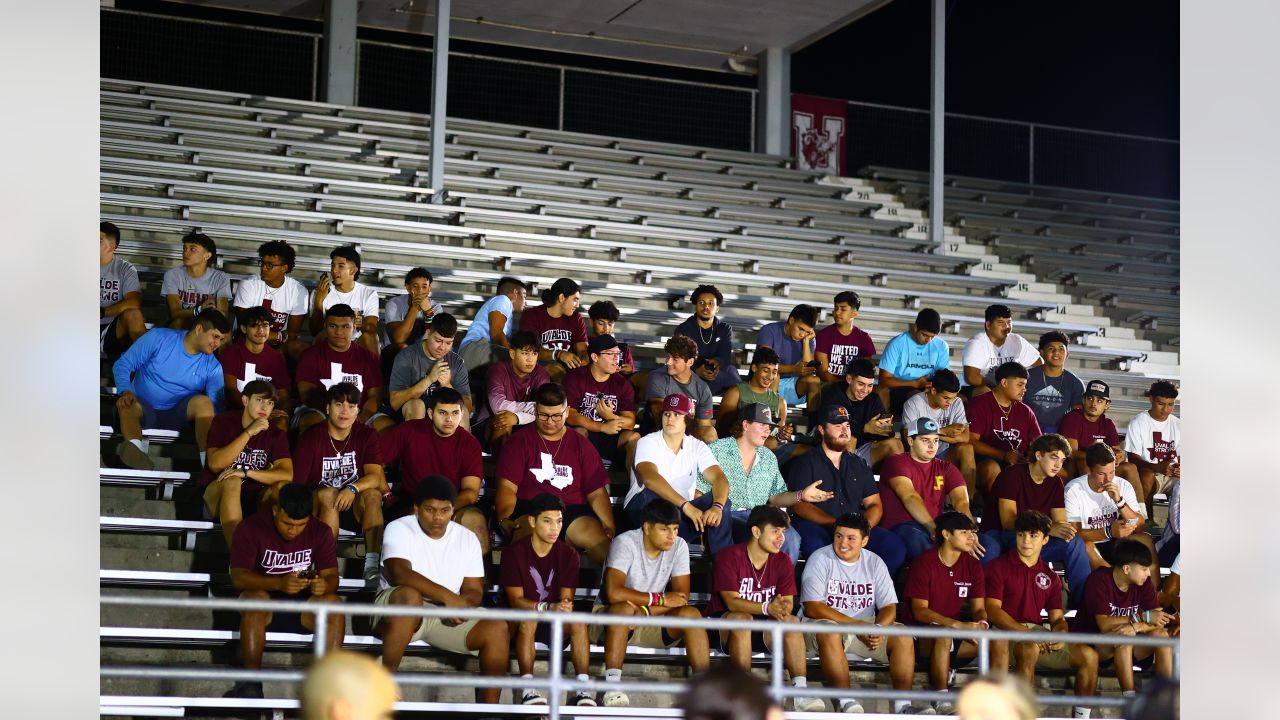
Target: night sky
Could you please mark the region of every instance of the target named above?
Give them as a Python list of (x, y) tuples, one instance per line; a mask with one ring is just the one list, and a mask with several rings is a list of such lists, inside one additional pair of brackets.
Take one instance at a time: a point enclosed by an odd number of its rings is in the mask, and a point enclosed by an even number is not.
[[(1068, 3), (1033, 0), (948, 0), (946, 110), (951, 112), (1175, 139), (1179, 137), (1178, 94), (1179, 23), (1177, 3), (1170, 0), (1074, 0)], [(930, 0), (895, 0), (884, 7), (792, 56), (792, 92), (926, 109), (929, 102)]]

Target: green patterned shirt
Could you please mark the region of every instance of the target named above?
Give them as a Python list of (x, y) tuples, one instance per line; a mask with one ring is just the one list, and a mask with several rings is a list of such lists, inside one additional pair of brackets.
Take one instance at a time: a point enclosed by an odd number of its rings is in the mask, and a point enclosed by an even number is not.
[[(749, 510), (759, 505), (766, 504), (771, 497), (788, 490), (773, 452), (766, 447), (757, 449), (755, 462), (749, 472), (744, 469), (736, 438), (727, 437), (712, 442), (708, 446), (728, 480), (730, 506), (732, 510)], [(709, 481), (700, 471), (697, 478), (697, 489), (705, 493), (710, 493), (712, 489)]]

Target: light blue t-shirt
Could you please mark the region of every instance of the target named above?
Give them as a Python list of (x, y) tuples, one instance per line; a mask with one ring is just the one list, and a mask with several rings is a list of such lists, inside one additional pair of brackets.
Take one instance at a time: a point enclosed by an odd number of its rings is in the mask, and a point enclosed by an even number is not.
[[(776, 352), (782, 365), (792, 365), (801, 361), (803, 354), (803, 347), (800, 341), (791, 340), (785, 333), (785, 321), (778, 321), (762, 326), (758, 334), (757, 341), (757, 346), (769, 346)], [(816, 347), (816, 339), (811, 337), (808, 341), (811, 351)]]
[(217, 357), (204, 353), (187, 354), (183, 343), (186, 332), (167, 328), (153, 328), (141, 336), (113, 365), (114, 380), (119, 393), (129, 390), (156, 410), (169, 410), (184, 398), (201, 393), (208, 395), (216, 407), (220, 407), (224, 386), (222, 367)]
[(916, 343), (908, 332), (904, 332), (892, 338), (885, 347), (879, 362), (879, 368), (902, 380), (916, 380), (922, 377), (930, 376), (938, 370), (949, 368), (949, 350), (945, 341), (936, 336), (923, 346)]
[(466, 334), (458, 347), (460, 349), (477, 340), (489, 340), (489, 326), (488, 315), (494, 311), (501, 312), (505, 317), (503, 333), (509, 340), (511, 336), (514, 311), (513, 305), (509, 297), (505, 295), (497, 295), (484, 302), (477, 312)]

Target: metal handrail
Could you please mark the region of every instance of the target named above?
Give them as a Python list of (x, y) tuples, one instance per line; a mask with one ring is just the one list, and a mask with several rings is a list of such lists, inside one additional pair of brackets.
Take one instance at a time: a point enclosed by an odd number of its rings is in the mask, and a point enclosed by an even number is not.
[[(783, 647), (783, 633), (843, 634), (968, 639), (977, 642), (979, 672), (986, 673), (990, 668), (990, 640), (1044, 642), (1045, 632), (959, 629), (924, 626), (841, 625), (837, 624), (656, 616), (632, 616), (577, 612), (544, 612), (503, 608), (458, 608), (273, 600), (161, 598), (108, 595), (99, 597), (102, 605), (245, 611), (310, 613), (315, 615), (313, 642), (315, 656), (324, 655), (329, 613), (378, 617), (407, 616), (426, 618), (455, 618), (545, 622), (551, 625), (547, 678), (527, 678), (421, 674), (400, 676), (396, 679), (404, 684), (461, 687), (541, 688), (549, 691), (547, 715), (551, 720), (560, 720), (561, 692), (614, 690), (642, 692), (679, 693), (685, 688), (682, 683), (582, 681), (562, 676), (565, 623), (719, 630), (750, 630), (770, 633), (773, 648)], [(297, 671), (184, 669), (144, 667), (103, 667), (100, 672), (103, 677), (131, 677), (279, 681), (300, 679)], [(1178, 639), (1093, 633), (1071, 633), (1069, 642), (1173, 648), (1175, 678), (1180, 672), (1180, 644)], [(773, 652), (770, 659), (770, 692), (780, 704), (789, 695), (834, 698), (848, 696), (851, 690), (841, 688), (789, 687), (783, 683), (783, 653)], [(949, 692), (881, 689), (858, 689), (856, 694), (867, 699), (942, 700), (952, 698)], [(1083, 706), (1122, 706), (1127, 699), (1097, 696), (1049, 695), (1038, 698), (1041, 703), (1056, 704), (1069, 697), (1071, 704)]]

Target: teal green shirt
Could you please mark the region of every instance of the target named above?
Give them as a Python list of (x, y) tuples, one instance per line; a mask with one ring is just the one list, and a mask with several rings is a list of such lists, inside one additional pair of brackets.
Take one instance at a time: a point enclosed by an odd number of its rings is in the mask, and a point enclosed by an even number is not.
[[(749, 471), (744, 469), (736, 438), (727, 437), (712, 442), (708, 446), (728, 480), (730, 508), (734, 510), (749, 510), (759, 505), (766, 504), (771, 497), (788, 490), (773, 452), (766, 447), (758, 448), (753, 466)], [(712, 489), (709, 481), (700, 471), (697, 478), (697, 489), (705, 493), (710, 493)]]

